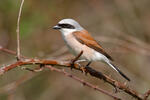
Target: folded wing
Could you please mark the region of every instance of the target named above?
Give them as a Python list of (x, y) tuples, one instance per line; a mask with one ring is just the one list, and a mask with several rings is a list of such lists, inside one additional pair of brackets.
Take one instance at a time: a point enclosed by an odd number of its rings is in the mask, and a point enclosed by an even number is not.
[(104, 55), (109, 59), (113, 61), (112, 57), (106, 53), (100, 44), (95, 40), (94, 41), (94, 37), (93, 39), (92, 36), (85, 30), (81, 31), (80, 32), (78, 31), (74, 32), (73, 34), (77, 40), (81, 43), (86, 45), (91, 48), (92, 48), (98, 52), (102, 53)]

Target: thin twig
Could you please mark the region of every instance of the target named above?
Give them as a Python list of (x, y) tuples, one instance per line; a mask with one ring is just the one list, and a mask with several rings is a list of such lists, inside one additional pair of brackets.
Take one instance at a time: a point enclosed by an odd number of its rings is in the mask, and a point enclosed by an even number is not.
[(150, 90), (148, 90), (144, 95), (144, 99), (142, 100), (147, 100), (150, 95)]
[(56, 68), (55, 68), (51, 66), (44, 66), (47, 68), (53, 71), (59, 72), (64, 74), (64, 75), (69, 77), (83, 84), (84, 85), (94, 89), (107, 95), (115, 99), (116, 100), (121, 100), (123, 99), (119, 98), (116, 96), (98, 87), (94, 85), (79, 78), (69, 73), (64, 70), (63, 70)]
[(20, 60), (21, 56), (20, 58), (21, 51), (20, 53), (20, 19), (23, 5), (24, 1), (25, 0), (22, 0), (21, 3), (18, 16), (17, 25), (16, 34), (17, 32), (17, 60)]
[[(0, 46), (0, 51), (13, 55), (16, 55), (16, 52), (12, 50), (6, 49), (8, 48), (2, 48), (4, 47)], [(24, 58), (28, 58), (27, 57), (20, 55), (20, 57)]]
[(0, 87), (0, 93), (11, 93), (11, 91), (14, 91), (18, 86), (31, 79), (35, 76), (36, 76), (36, 74), (30, 73), (27, 74), (23, 76), (17, 80), (2, 87)]
[[(131, 51), (138, 53), (136, 54), (141, 54), (146, 56), (150, 56), (149, 50), (142, 47), (139, 47), (139, 46), (132, 43), (130, 43), (124, 40), (122, 40), (118, 38), (114, 38), (102, 36), (100, 37), (95, 38), (98, 40), (100, 40), (104, 42), (110, 42), (110, 40), (112, 44), (119, 45), (121, 49), (125, 49)], [(122, 47), (124, 48), (121, 48)], [(121, 50), (120, 51), (121, 53)]]

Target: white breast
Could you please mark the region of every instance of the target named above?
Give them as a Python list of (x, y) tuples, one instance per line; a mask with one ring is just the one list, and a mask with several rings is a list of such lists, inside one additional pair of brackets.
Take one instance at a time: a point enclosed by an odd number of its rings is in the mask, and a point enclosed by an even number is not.
[(93, 61), (107, 59), (104, 55), (87, 46), (82, 44), (76, 40), (76, 38), (72, 35), (74, 34), (68, 34), (66, 35), (62, 34), (63, 36), (63, 38), (66, 44), (69, 49), (69, 51), (75, 55), (76, 57), (82, 50), (83, 52), (83, 53), (81, 57), (81, 58), (85, 59), (89, 61)]

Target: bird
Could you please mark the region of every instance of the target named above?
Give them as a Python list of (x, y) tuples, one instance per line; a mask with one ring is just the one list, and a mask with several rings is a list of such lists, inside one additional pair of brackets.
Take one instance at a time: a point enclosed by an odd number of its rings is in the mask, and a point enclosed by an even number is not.
[(112, 65), (113, 58), (107, 53), (106, 52), (98, 42), (92, 37), (88, 31), (81, 26), (78, 22), (73, 19), (69, 18), (68, 18), (60, 20), (54, 27), (53, 25), (53, 29), (61, 31), (62, 37), (69, 50), (72, 54), (76, 56), (82, 51), (83, 51), (83, 54), (81, 55), (81, 59), (88, 61), (87, 67), (88, 66), (94, 61), (100, 61), (106, 64), (116, 71), (117, 72), (123, 77), (127, 80), (130, 81), (130, 79), (117, 67), (113, 64)]

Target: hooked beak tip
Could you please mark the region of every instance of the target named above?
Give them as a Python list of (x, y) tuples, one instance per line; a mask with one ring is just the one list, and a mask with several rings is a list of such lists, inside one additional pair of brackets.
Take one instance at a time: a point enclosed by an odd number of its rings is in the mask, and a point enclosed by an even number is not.
[(61, 27), (57, 25), (52, 28), (57, 30), (62, 28)]

